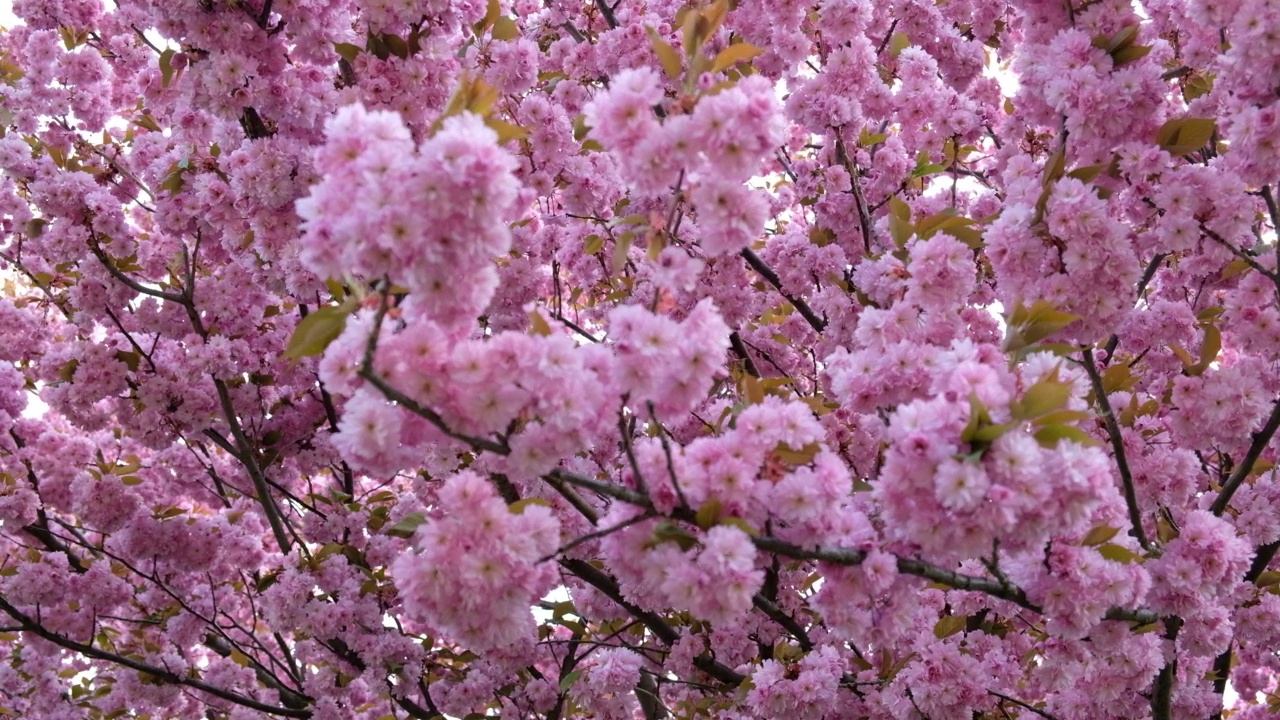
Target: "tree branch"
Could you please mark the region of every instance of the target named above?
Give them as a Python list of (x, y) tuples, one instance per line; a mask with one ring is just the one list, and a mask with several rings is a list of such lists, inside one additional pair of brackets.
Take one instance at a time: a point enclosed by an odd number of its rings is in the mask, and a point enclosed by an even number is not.
[(113, 663), (153, 677), (162, 682), (190, 687), (226, 701), (265, 713), (285, 717), (309, 719), (313, 712), (304, 708), (277, 707), (206, 683), (198, 679), (181, 675), (172, 671), (75, 641), (53, 632), (9, 603), (4, 597), (0, 596), (0, 610), (21, 624), (23, 632), (30, 632), (55, 645), (88, 657)]
[(163, 291), (147, 287), (129, 277), (117, 268), (114, 263), (101, 248), (95, 236), (89, 242), (90, 250), (112, 277), (140, 294), (171, 302), (182, 304), (186, 300), (183, 295)]
[(1280, 398), (1273, 405), (1272, 411), (1263, 427), (1252, 435), (1252, 441), (1244, 456), (1224, 485), (1211, 507), (1211, 512), (1220, 517), (1228, 506), (1231, 498), (1248, 477), (1257, 461), (1280, 427)]
[(388, 399), (396, 403), (405, 409), (429, 421), (439, 430), (447, 436), (465, 443), (478, 451), (487, 451), (502, 455), (508, 455), (511, 449), (504, 444), (484, 438), (475, 437), (454, 431), (439, 414), (393, 387), (374, 372), (372, 365), (383, 322), (388, 309), (387, 304), (388, 296), (384, 288), (380, 293), (381, 302), (375, 316), (373, 327), (370, 333), (361, 364), (357, 374), (376, 388)]
[(827, 321), (818, 317), (804, 300), (791, 296), (783, 289), (781, 281), (777, 274), (766, 264), (749, 248), (744, 248), (740, 254), (752, 268), (790, 302), (815, 331), (821, 333), (827, 325)]
[(1092, 349), (1085, 346), (1083, 350), (1083, 364), (1092, 384), (1096, 402), (1102, 414), (1122, 483), (1126, 503), (1132, 528), (1131, 533), (1145, 551), (1151, 552), (1152, 548), (1144, 530), (1131, 470), (1128, 464), (1122, 433), (1114, 414), (1101, 378), (1097, 370)]
[(282, 517), (252, 446), (239, 422), (227, 385), (222, 380), (215, 378), (213, 380), (222, 410), (239, 452), (233, 454), (246, 468), (254, 485), (259, 503), (263, 508), (274, 537), (281, 551), (286, 554), (290, 553), (292, 545), (285, 528)]
[(600, 11), (610, 29), (615, 29), (619, 27), (618, 21), (614, 12), (614, 8), (609, 6), (605, 0), (595, 0), (595, 5)]
[(835, 146), (838, 161), (850, 177), (851, 188), (850, 193), (854, 196), (856, 208), (858, 212), (860, 230), (863, 237), (865, 254), (871, 255), (874, 236), (874, 227), (868, 204), (860, 184), (860, 170), (849, 154), (839, 130), (835, 135)]
[[(958, 590), (980, 592), (1015, 604), (1038, 613), (1043, 611), (1028, 599), (1020, 587), (988, 578), (966, 575), (947, 570), (918, 559), (896, 556), (899, 573), (925, 578)], [(826, 547), (804, 548), (770, 536), (759, 535), (750, 537), (758, 549), (794, 559), (819, 561), (848, 566), (859, 565), (865, 560), (867, 554), (864, 550)], [(648, 497), (631, 489), (591, 479), (561, 470), (556, 470), (551, 474), (566, 482), (639, 507), (652, 512), (656, 511)], [(1104, 618), (1111, 620), (1121, 620), (1144, 624), (1156, 621), (1159, 617), (1149, 610), (1139, 609), (1111, 608)], [(686, 508), (679, 508), (671, 514), (676, 519), (691, 523), (695, 521), (692, 512)]]
[(1018, 699), (993, 690), (987, 690), (988, 694), (1018, 706), (1048, 720), (1058, 720), (1055, 716)]
[[(1171, 698), (1177, 671), (1177, 660), (1175, 655), (1160, 670), (1154, 683), (1151, 699), (1152, 713), (1153, 720), (1173, 720)], [(1166, 629), (1165, 638), (1172, 642), (1176, 639), (1183, 622), (1179, 617), (1168, 617), (1166, 621)]]

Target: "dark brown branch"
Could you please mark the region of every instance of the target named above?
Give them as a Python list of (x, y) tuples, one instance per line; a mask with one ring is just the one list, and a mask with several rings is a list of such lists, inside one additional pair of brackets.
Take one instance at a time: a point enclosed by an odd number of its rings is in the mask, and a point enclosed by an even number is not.
[[(562, 559), (559, 564), (567, 571), (592, 586), (621, 607), (640, 622), (662, 642), (667, 645), (673, 645), (680, 640), (680, 633), (664, 619), (655, 613), (641, 609), (625, 599), (616, 581), (605, 572), (584, 561), (569, 559)], [(694, 658), (693, 665), (708, 675), (729, 685), (738, 686), (746, 677), (704, 654)]]
[(1048, 720), (1058, 720), (1055, 716), (1018, 699), (992, 690), (987, 690), (988, 694), (1018, 706)]
[(510, 451), (506, 445), (488, 439), (471, 436), (452, 430), (439, 414), (402, 393), (390, 385), (365, 365), (359, 370), (358, 375), (370, 383), (388, 399), (396, 403), (405, 409), (429, 421), (448, 437), (464, 442), (476, 450), (487, 451), (506, 456)]
[[(1169, 254), (1167, 253), (1161, 253), (1154, 256), (1144, 270), (1144, 272), (1137, 286), (1136, 296), (1140, 299), (1162, 264)], [(1107, 361), (1109, 364), (1119, 342), (1119, 336), (1116, 334), (1112, 334), (1105, 347), (1105, 351), (1107, 355)]]
[(735, 331), (730, 334), (730, 345), (733, 350), (742, 360), (744, 370), (753, 377), (757, 378), (761, 377), (759, 370), (750, 356), (739, 332)]
[(360, 369), (357, 374), (375, 387), (389, 400), (395, 402), (405, 409), (429, 421), (447, 436), (465, 443), (478, 451), (487, 451), (502, 455), (508, 455), (511, 451), (506, 445), (484, 438), (475, 437), (454, 431), (439, 414), (396, 389), (376, 374), (372, 366), (381, 330), (388, 308), (388, 294), (384, 288), (380, 292), (380, 304), (374, 319), (374, 324), (368, 339)]
[(611, 30), (620, 27), (614, 11), (614, 7), (610, 7), (605, 0), (595, 0), (595, 4)]
[(77, 642), (51, 631), (0, 597), (0, 610), (21, 624), (23, 631), (32, 633), (53, 644), (88, 657), (122, 666), (147, 675), (161, 682), (189, 687), (226, 701), (261, 712), (276, 716), (307, 719), (312, 716), (311, 710), (303, 708), (277, 707), (166, 669), (131, 658), (106, 651), (96, 647)]
[(815, 331), (821, 333), (827, 325), (827, 321), (818, 317), (804, 300), (792, 296), (783, 289), (780, 277), (749, 248), (744, 248), (740, 254), (752, 268), (790, 302)]
[(611, 526), (582, 535), (561, 546), (552, 553), (539, 559), (539, 563), (548, 561), (584, 543), (601, 538), (654, 517), (656, 515), (649, 513), (645, 513), (633, 517)]
[(1210, 508), (1215, 515), (1221, 516), (1229, 505), (1231, 498), (1252, 472), (1255, 464), (1280, 427), (1280, 398), (1273, 403), (1272, 411), (1263, 428), (1253, 434), (1251, 443), (1246, 453), (1224, 485), (1222, 490)]
[(865, 253), (871, 256), (874, 237), (874, 227), (866, 197), (862, 190), (860, 180), (860, 170), (856, 163), (848, 153), (842, 137), (837, 130), (835, 147), (838, 161), (850, 176), (850, 192), (854, 196), (856, 208), (858, 212), (860, 232), (862, 233)]
[(1229, 250), (1253, 270), (1257, 271), (1274, 283), (1280, 284), (1280, 277), (1277, 273), (1262, 266), (1252, 255), (1237, 247), (1201, 222), (1198, 227), (1203, 234)]
[(253, 106), (245, 107), (240, 118), (240, 123), (248, 139), (253, 140), (269, 137), (273, 134)]
[(544, 480), (573, 507), (594, 526), (599, 523), (599, 513), (584, 500), (577, 492), (554, 477), (544, 476)]
[[(1162, 668), (1159, 672), (1154, 683), (1151, 699), (1152, 713), (1153, 720), (1173, 720), (1172, 707), (1172, 694), (1177, 672), (1177, 660), (1175, 655)], [(1180, 618), (1171, 617), (1166, 619), (1166, 628), (1165, 638), (1171, 641), (1175, 640), (1183, 622)]]
[(762, 612), (790, 633), (798, 642), (801, 650), (807, 652), (813, 648), (813, 644), (806, 631), (794, 618), (784, 612), (779, 606), (762, 595), (758, 593), (753, 596), (753, 606)]
[(254, 485), (258, 500), (263, 509), (276, 541), (281, 551), (287, 555), (291, 550), (291, 543), (285, 528), (282, 516), (272, 494), (264, 473), (257, 459), (255, 451), (239, 422), (229, 390), (224, 381), (215, 378), (213, 381), (223, 413), (230, 429), (238, 452), (233, 454), (245, 467)]
[[(1014, 585), (989, 578), (966, 575), (944, 569), (921, 560), (897, 556), (897, 568), (900, 573), (924, 578), (958, 590), (978, 592), (1011, 602), (1021, 607), (1037, 612), (1042, 610), (1028, 599), (1023, 590)], [(849, 566), (862, 564), (867, 552), (855, 549), (822, 547), (805, 548), (768, 536), (752, 536), (752, 542), (759, 550), (798, 560), (813, 560)], [(648, 497), (631, 489), (558, 470), (551, 473), (563, 481), (636, 506), (653, 512), (654, 508)], [(1106, 619), (1146, 624), (1157, 621), (1158, 615), (1146, 609), (1111, 608), (1105, 615)], [(678, 520), (694, 522), (692, 512), (685, 508), (676, 510), (672, 515)]]
[(185, 302), (185, 296), (147, 287), (129, 277), (117, 268), (112, 260), (107, 256), (98, 243), (95, 236), (89, 243), (91, 251), (111, 276), (131, 289), (141, 294), (167, 301), (181, 304)]
[(270, 16), (272, 10), (273, 0), (264, 0), (263, 6), (261, 11), (256, 19), (258, 26), (263, 29), (267, 29), (267, 27)]
[[(311, 698), (285, 685), (272, 673), (264, 666), (250, 655), (243, 653), (253, 667), (257, 680), (265, 686), (277, 691), (280, 695), (281, 703), (286, 707), (294, 709), (302, 709), (308, 707), (312, 702)], [(224, 659), (230, 657), (233, 651), (232, 644), (226, 638), (210, 633), (204, 637), (204, 644)]]
[(1092, 349), (1085, 346), (1083, 350), (1083, 365), (1090, 379), (1094, 391), (1095, 399), (1103, 418), (1121, 480), (1132, 529), (1131, 533), (1143, 549), (1149, 553), (1152, 549), (1144, 529), (1131, 470), (1128, 463), (1122, 433), (1111, 406), (1100, 375), (1097, 370)]

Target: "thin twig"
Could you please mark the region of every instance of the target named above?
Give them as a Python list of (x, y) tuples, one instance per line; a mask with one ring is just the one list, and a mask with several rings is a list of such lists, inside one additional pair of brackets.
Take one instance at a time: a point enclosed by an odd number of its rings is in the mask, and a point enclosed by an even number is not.
[(1018, 699), (993, 690), (988, 690), (988, 694), (1014, 704), (1035, 714), (1048, 720), (1058, 720), (1055, 716)]
[(113, 663), (137, 671), (165, 683), (186, 686), (238, 705), (273, 715), (297, 718), (311, 718), (312, 712), (306, 708), (296, 709), (274, 706), (204, 682), (198, 679), (128, 657), (108, 652), (99, 648), (72, 640), (49, 630), (0, 596), (0, 610), (21, 624), (24, 631), (32, 633), (55, 645), (88, 657)]
[(541, 558), (537, 562), (542, 563), (553, 559), (584, 543), (600, 538), (657, 516), (653, 513), (642, 513), (620, 523), (585, 534), (576, 538), (572, 541), (563, 545), (553, 552)]

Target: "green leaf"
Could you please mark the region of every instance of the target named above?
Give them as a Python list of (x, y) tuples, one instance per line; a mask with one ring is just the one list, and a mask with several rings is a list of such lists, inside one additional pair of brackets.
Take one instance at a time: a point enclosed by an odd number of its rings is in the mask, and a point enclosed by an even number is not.
[(58, 371), (58, 377), (63, 382), (69, 383), (73, 382), (74, 375), (79, 365), (79, 360), (74, 357), (62, 365)]
[(1206, 323), (1214, 321), (1218, 318), (1225, 312), (1226, 308), (1221, 305), (1214, 305), (1205, 308), (1196, 314), (1197, 320), (1202, 323)]
[(130, 371), (136, 372), (139, 368), (141, 357), (139, 353), (135, 351), (118, 351), (113, 354), (115, 358), (126, 365)]
[(285, 351), (286, 358), (293, 360), (322, 354), (329, 344), (340, 335), (345, 328), (348, 316), (354, 308), (353, 304), (344, 302), (342, 305), (322, 307), (312, 312), (298, 324)]
[(923, 239), (929, 239), (939, 232), (949, 232), (953, 229), (966, 227), (975, 223), (972, 219), (954, 214), (954, 211), (948, 210), (927, 217), (916, 223), (915, 232)]
[(656, 525), (649, 543), (651, 547), (670, 542), (677, 544), (681, 550), (688, 550), (697, 544), (696, 539), (686, 530), (678, 524), (670, 521), (662, 521)]
[(1046, 377), (1040, 380), (1026, 390), (1021, 401), (1015, 405), (1015, 417), (1026, 419), (1039, 417), (1062, 408), (1071, 397), (1071, 385), (1059, 380), (1056, 369)]
[(749, 536), (754, 536), (759, 534), (759, 529), (754, 526), (742, 518), (734, 516), (719, 519), (718, 525), (735, 527), (741, 530)]
[(620, 274), (626, 265), (627, 258), (629, 253), (635, 236), (634, 232), (628, 231), (623, 233), (615, 240), (615, 244), (612, 261), (612, 270), (614, 275)]
[(1035, 424), (1040, 425), (1045, 425), (1057, 423), (1075, 423), (1090, 419), (1096, 416), (1092, 413), (1087, 411), (1067, 410), (1057, 410), (1035, 418), (1031, 421)]
[(401, 59), (408, 59), (410, 52), (408, 44), (405, 40), (396, 35), (388, 33), (383, 33), (381, 38), (389, 53)]
[(919, 178), (940, 173), (947, 169), (944, 165), (936, 163), (919, 163), (913, 171), (910, 177)]
[(1196, 369), (1196, 363), (1191, 356), (1189, 352), (1177, 344), (1170, 344), (1169, 347), (1171, 351), (1182, 363), (1186, 372), (1192, 376), (1200, 374)]
[(1106, 169), (1103, 165), (1091, 165), (1087, 166), (1082, 166), (1072, 170), (1066, 176), (1077, 179), (1084, 183), (1090, 183)]
[(486, 120), (486, 125), (492, 129), (497, 133), (499, 144), (504, 144), (510, 141), (526, 139), (530, 132), (524, 127), (502, 120), (495, 118), (490, 118)]
[(1081, 544), (1085, 546), (1096, 546), (1105, 543), (1118, 534), (1119, 529), (1101, 525), (1093, 528), (1082, 538)]
[(352, 43), (334, 43), (335, 51), (344, 59), (350, 63), (355, 61), (356, 58), (364, 49)]
[(699, 508), (695, 514), (695, 522), (699, 528), (705, 531), (715, 526), (719, 519), (722, 511), (723, 505), (718, 499), (713, 498), (704, 502)]
[(1273, 585), (1280, 584), (1280, 571), (1271, 570), (1262, 572), (1255, 581), (1255, 585), (1260, 588), (1265, 588)]
[(729, 46), (719, 52), (712, 63), (712, 73), (719, 73), (743, 62), (747, 62), (763, 53), (759, 47), (745, 43), (738, 43)]
[(794, 449), (784, 443), (780, 443), (774, 450), (774, 454), (785, 464), (795, 467), (810, 464), (822, 448), (818, 442), (812, 442), (799, 449)]
[(266, 590), (276, 583), (281, 573), (281, 570), (275, 570), (263, 575), (255, 584), (255, 590), (260, 593)]
[(133, 119), (134, 124), (153, 132), (160, 132), (162, 131), (155, 119), (150, 113), (144, 113)]
[(1142, 559), (1140, 555), (1122, 546), (1108, 543), (1101, 545), (1098, 549), (1099, 553), (1106, 559), (1116, 562), (1129, 563), (1134, 563), (1141, 562)]
[(387, 60), (390, 56), (390, 51), (381, 34), (376, 35), (368, 31), (367, 36), (365, 49), (380, 60)]
[(188, 169), (189, 165), (184, 157), (184, 160), (171, 165), (165, 177), (157, 188), (164, 191), (171, 195), (179, 194), (184, 186), (184, 176)]
[(573, 126), (573, 136), (576, 142), (582, 142), (589, 134), (590, 128), (587, 124), (586, 115), (579, 115), (574, 119)]
[(1017, 427), (1018, 423), (1004, 423), (998, 424), (986, 425), (975, 430), (969, 442), (981, 445), (988, 445), (993, 443), (1005, 434)]
[(520, 515), (530, 506), (535, 505), (547, 507), (551, 506), (550, 502), (544, 498), (532, 497), (528, 497), (516, 501), (508, 505), (509, 511), (513, 514)]
[(889, 201), (889, 230), (891, 236), (899, 248), (905, 247), (905, 243), (916, 230), (910, 222), (911, 212), (909, 205), (896, 196), (892, 196)]
[(1076, 321), (1080, 316), (1058, 310), (1049, 302), (1040, 299), (1028, 307), (1019, 302), (1006, 320), (1007, 331), (1004, 349), (1008, 352), (1015, 352), (1047, 338)]
[(908, 35), (898, 31), (891, 36), (889, 47), (889, 53), (891, 57), (896, 58), (905, 49), (910, 46), (910, 40)]
[(530, 334), (537, 336), (550, 336), (553, 331), (540, 311), (534, 310), (529, 313), (530, 325)]
[(167, 88), (170, 84), (176, 72), (172, 66), (172, 59), (175, 54), (175, 50), (170, 47), (161, 52), (159, 59), (159, 65), (162, 75), (162, 87)]
[(1221, 333), (1215, 325), (1205, 323), (1203, 327), (1205, 334), (1201, 345), (1199, 367), (1206, 370), (1216, 359), (1222, 348), (1222, 338)]
[(1146, 56), (1152, 50), (1152, 46), (1146, 45), (1134, 45), (1112, 53), (1113, 67), (1117, 68)]
[(1131, 389), (1137, 382), (1138, 378), (1132, 374), (1131, 369), (1127, 363), (1117, 363), (1109, 366), (1101, 375), (1103, 390), (1109, 395), (1116, 392)]
[(81, 42), (74, 30), (69, 27), (61, 26), (58, 31), (63, 41), (65, 48), (69, 51), (75, 49)]
[(1193, 73), (1183, 82), (1182, 89), (1182, 93), (1185, 101), (1190, 102), (1207, 94), (1212, 91), (1215, 75), (1214, 73)]
[(655, 54), (668, 77), (674, 79), (680, 77), (682, 70), (682, 61), (679, 53), (671, 45), (661, 38), (653, 28), (646, 28)]
[(1082, 445), (1090, 446), (1098, 444), (1093, 438), (1083, 431), (1075, 426), (1063, 424), (1050, 424), (1037, 429), (1034, 434), (1035, 439), (1044, 447), (1055, 447), (1063, 440), (1070, 440)]
[(406, 538), (411, 538), (419, 527), (426, 522), (426, 516), (421, 512), (416, 511), (407, 514), (404, 518), (387, 530), (387, 534), (395, 537)]
[(578, 680), (583, 675), (583, 670), (580, 669), (572, 671), (561, 678), (559, 685), (559, 692), (562, 694), (566, 693)]
[(475, 31), (477, 36), (482, 35), (484, 31), (491, 27), (501, 15), (501, 8), (499, 0), (488, 0), (486, 7), (486, 15), (475, 25)]
[(1157, 133), (1156, 141), (1159, 146), (1175, 157), (1189, 154), (1198, 151), (1208, 143), (1216, 130), (1216, 121), (1211, 118), (1199, 118), (1187, 117), (1172, 119), (1163, 124)]
[(970, 404), (970, 415), (966, 427), (962, 430), (961, 439), (965, 443), (972, 442), (975, 434), (980, 427), (991, 423), (991, 419), (987, 410), (975, 393), (971, 393), (969, 398)]
[(888, 135), (884, 133), (874, 133), (864, 128), (859, 137), (858, 143), (860, 147), (869, 148), (884, 142), (888, 140)]
[(505, 16), (501, 16), (495, 20), (491, 34), (495, 40), (506, 41), (514, 40), (520, 36), (520, 31), (514, 20)]
[(964, 616), (952, 615), (948, 615), (940, 618), (935, 625), (934, 634), (938, 639), (943, 639), (962, 631), (966, 626), (967, 620)]
[(1113, 54), (1118, 51), (1123, 50), (1133, 45), (1136, 41), (1140, 28), (1140, 23), (1133, 23), (1122, 28), (1113, 35), (1109, 43), (1106, 47), (1108, 53)]
[(1065, 170), (1065, 147), (1060, 147), (1046, 163), (1043, 176), (1042, 183), (1043, 187), (1047, 188), (1055, 182), (1063, 177)]

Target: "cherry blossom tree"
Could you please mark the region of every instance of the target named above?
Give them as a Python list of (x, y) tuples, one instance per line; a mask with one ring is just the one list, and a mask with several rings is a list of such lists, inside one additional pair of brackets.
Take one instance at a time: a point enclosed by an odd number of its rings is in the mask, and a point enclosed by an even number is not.
[(1255, 720), (1280, 709), (1280, 480), (1280, 200), (1280, 4), (1269, 0), (105, 0), (14, 0), (20, 23), (0, 35), (0, 261), (0, 717), (40, 720), (526, 718)]

